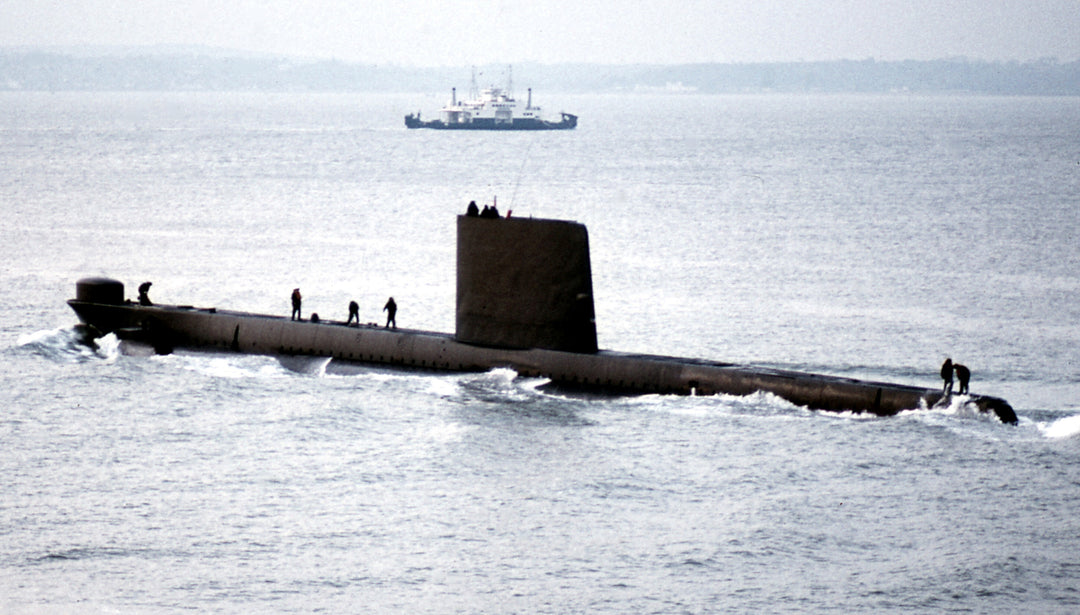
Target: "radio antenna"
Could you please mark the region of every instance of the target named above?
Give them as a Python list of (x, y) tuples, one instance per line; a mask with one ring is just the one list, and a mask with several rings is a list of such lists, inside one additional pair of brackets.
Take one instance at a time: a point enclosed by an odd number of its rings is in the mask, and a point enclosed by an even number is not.
[(515, 204), (516, 194), (522, 178), (524, 169), (527, 162), (530, 151), (534, 141), (530, 139), (530, 141), (523, 158), (522, 164), (517, 175), (513, 192), (511, 198), (510, 205), (511, 209)]

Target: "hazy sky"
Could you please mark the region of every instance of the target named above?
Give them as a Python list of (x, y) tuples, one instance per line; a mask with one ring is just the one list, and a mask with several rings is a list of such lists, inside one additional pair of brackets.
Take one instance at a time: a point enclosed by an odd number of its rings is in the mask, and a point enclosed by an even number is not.
[(989, 60), (1028, 60), (1052, 55), (1065, 62), (1080, 59), (1080, 0), (747, 0), (84, 0), (0, 0), (0, 46), (193, 44), (295, 56), (330, 58), (368, 63), (431, 66), (535, 61), (542, 62), (656, 63), (785, 61), (875, 58), (879, 60), (930, 59), (958, 56)]

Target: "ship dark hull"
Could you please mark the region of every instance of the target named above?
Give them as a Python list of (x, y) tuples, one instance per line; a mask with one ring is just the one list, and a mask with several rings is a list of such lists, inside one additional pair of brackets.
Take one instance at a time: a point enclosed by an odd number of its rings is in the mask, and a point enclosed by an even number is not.
[(560, 122), (553, 122), (529, 118), (516, 118), (509, 122), (498, 122), (491, 118), (485, 118), (475, 119), (467, 123), (447, 123), (440, 120), (423, 121), (417, 115), (411, 114), (405, 116), (405, 126), (410, 129), (425, 128), (441, 130), (484, 130), (507, 131), (518, 131), (567, 130), (576, 128), (578, 118), (575, 115), (564, 113)]
[[(458, 372), (482, 371), (509, 366), (523, 376), (548, 378), (558, 386), (614, 393), (711, 394), (747, 395), (764, 391), (809, 409), (891, 416), (902, 411), (933, 407), (951, 401), (939, 390), (693, 359), (611, 352), (578, 353), (535, 348), (525, 349), (493, 348), (459, 342), (452, 335), (429, 332), (389, 329), (373, 326), (350, 327), (338, 322), (293, 321), (283, 317), (180, 306), (143, 306), (128, 302), (116, 305), (75, 299), (68, 302), (81, 320), (103, 334), (111, 332), (152, 345), (159, 352), (169, 352), (176, 348), (208, 349), (256, 354), (321, 356), (343, 361), (421, 369)], [(1017, 416), (1006, 401), (994, 397), (970, 396), (968, 401), (983, 412), (992, 412), (1004, 423), (1017, 423)]]

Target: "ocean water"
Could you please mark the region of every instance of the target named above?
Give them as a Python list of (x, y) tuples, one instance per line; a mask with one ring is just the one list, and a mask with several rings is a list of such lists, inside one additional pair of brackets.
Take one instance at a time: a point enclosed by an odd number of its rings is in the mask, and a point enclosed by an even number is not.
[[(0, 356), (0, 611), (12, 613), (330, 612), (511, 613), (911, 612), (1076, 613), (1080, 599), (1080, 99), (917, 96), (546, 96), (538, 103), (580, 115), (578, 130), (543, 134), (406, 131), (404, 113), (439, 108), (442, 96), (171, 93), (0, 93)], [(78, 278), (101, 274), (125, 281), (128, 294), (149, 279), (155, 301), (287, 314), (291, 288), (302, 288), (306, 311), (344, 320), (349, 299), (359, 301), (363, 321), (380, 321), (386, 297), (395, 296), (401, 327), (453, 331), (455, 219), (471, 198), (525, 216), (578, 220), (589, 226), (600, 347), (721, 360), (932, 386), (945, 356), (971, 367), (973, 392), (1004, 397), (1016, 408), (1021, 424), (1011, 427), (959, 405), (882, 419), (808, 411), (772, 397), (589, 396), (557, 391), (505, 369), (472, 375), (412, 372), (333, 362), (183, 351), (164, 357), (107, 336), (95, 350), (78, 344), (68, 300)]]

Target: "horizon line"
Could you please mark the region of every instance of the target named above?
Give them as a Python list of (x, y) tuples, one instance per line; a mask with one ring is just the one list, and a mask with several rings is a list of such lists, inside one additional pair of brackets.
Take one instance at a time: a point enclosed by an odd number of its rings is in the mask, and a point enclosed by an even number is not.
[(717, 60), (630, 62), (610, 62), (583, 60), (570, 60), (548, 61), (527, 59), (505, 62), (486, 61), (482, 62), (450, 64), (418, 64), (410, 62), (384, 62), (341, 58), (333, 56), (311, 56), (249, 50), (198, 44), (164, 44), (147, 45), (97, 44), (35, 45), (0, 45), (0, 53), (50, 53), (80, 57), (128, 57), (144, 55), (187, 55), (291, 61), (302, 63), (331, 62), (364, 66), (377, 66), (411, 69), (435, 69), (474, 66), (504, 66), (508, 65), (571, 66), (589, 65), (610, 66), (652, 66), (750, 65), (814, 64), (845, 62), (866, 62), (891, 64), (949, 62), (981, 64), (1066, 64), (1080, 62), (1080, 58), (1063, 60), (1056, 56), (1043, 56), (1025, 59), (988, 59), (958, 54), (927, 59), (879, 59), (871, 55), (861, 58), (846, 57), (826, 59), (762, 60)]

